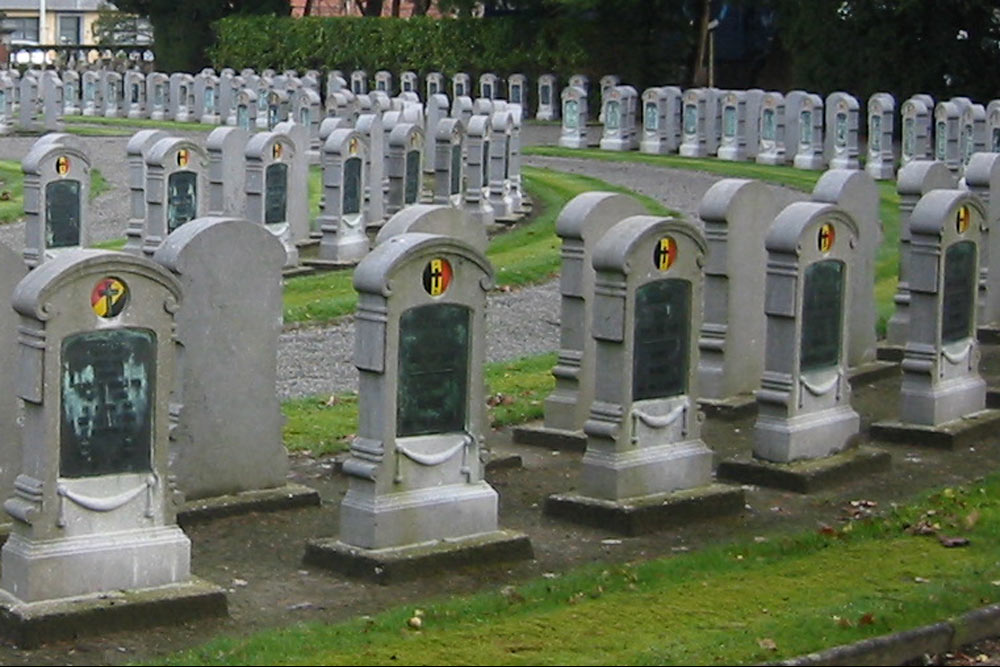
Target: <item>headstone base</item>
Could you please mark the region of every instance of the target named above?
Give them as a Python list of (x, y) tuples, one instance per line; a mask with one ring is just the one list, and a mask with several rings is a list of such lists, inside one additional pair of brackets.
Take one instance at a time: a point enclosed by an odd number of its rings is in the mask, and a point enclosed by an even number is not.
[(847, 369), (848, 380), (854, 385), (861, 382), (870, 382), (889, 378), (900, 374), (900, 366), (898, 362), (881, 360), (877, 360), (851, 367)]
[(782, 463), (826, 458), (845, 449), (860, 429), (860, 417), (850, 406), (842, 405), (837, 407), (788, 418), (759, 414), (754, 429), (754, 440), (753, 453), (755, 458)]
[(936, 426), (913, 424), (891, 421), (876, 422), (870, 426), (870, 438), (886, 442), (928, 446), (945, 449), (956, 449), (965, 447), (995, 432), (1000, 421), (1000, 410), (987, 409), (971, 414), (959, 419)]
[(978, 375), (954, 378), (930, 386), (924, 381), (908, 383), (905, 376), (900, 390), (901, 404), (899, 420), (904, 423), (935, 425), (939, 426), (957, 420), (985, 409), (986, 382)]
[(30, 649), (51, 642), (126, 630), (132, 630), (183, 623), (194, 620), (228, 615), (227, 597), (223, 588), (192, 576), (188, 582), (135, 590), (118, 590), (100, 594), (25, 603), (0, 589), (0, 634), (21, 649)]
[(717, 158), (721, 160), (730, 161), (747, 161), (747, 156), (745, 148), (734, 146), (721, 146), (717, 153)]
[(581, 432), (575, 432), (549, 428), (542, 426), (521, 426), (513, 429), (512, 438), (514, 443), (544, 447), (552, 450), (582, 452), (586, 451), (587, 437)]
[(563, 148), (578, 149), (584, 149), (588, 147), (588, 141), (586, 136), (579, 137), (560, 137), (558, 141), (558, 146)]
[(633, 149), (628, 139), (622, 138), (618, 138), (608, 139), (602, 138), (599, 143), (600, 150), (617, 151), (628, 151)]
[(715, 418), (727, 421), (740, 419), (755, 414), (757, 409), (756, 397), (752, 394), (742, 394), (721, 399), (715, 399), (699, 397), (698, 404), (707, 417)]
[(836, 485), (864, 474), (878, 473), (889, 469), (892, 457), (888, 452), (861, 446), (825, 458), (787, 463), (774, 463), (757, 459), (746, 461), (722, 461), (717, 468), (717, 476), (721, 479), (808, 494)]
[(678, 154), (683, 157), (701, 158), (708, 157), (709, 153), (706, 147), (700, 144), (696, 145), (682, 143), (678, 150)]
[(303, 275), (308, 275), (314, 273), (315, 270), (312, 266), (299, 265), (288, 267), (282, 269), (282, 277), (285, 278), (293, 277)]
[(305, 564), (326, 568), (351, 577), (366, 579), (382, 584), (411, 580), (466, 566), (476, 566), (530, 559), (534, 556), (528, 535), (504, 529), (455, 539), (447, 539), (400, 547), (381, 549), (366, 549), (346, 544), (335, 539), (308, 540), (303, 560)]
[(205, 498), (186, 502), (177, 515), (178, 523), (184, 526), (219, 518), (255, 512), (265, 512), (319, 506), (321, 501), (318, 491), (307, 486), (298, 484), (287, 484), (276, 488), (251, 490), (233, 494)]
[(818, 155), (813, 155), (797, 154), (793, 159), (793, 165), (795, 169), (814, 170), (823, 170), (827, 168), (823, 158)]
[(757, 155), (754, 161), (758, 164), (774, 166), (785, 166), (788, 161), (784, 152), (765, 152)]
[(574, 494), (554, 494), (546, 499), (544, 510), (547, 515), (631, 536), (643, 534), (716, 517), (737, 514), (745, 508), (745, 496), (743, 488), (722, 484), (710, 484), (705, 486), (669, 493), (629, 498), (615, 501), (587, 497)]
[(328, 260), (316, 258), (304, 258), (300, 261), (302, 266), (320, 270), (337, 270), (352, 269), (357, 265), (357, 261)]
[(634, 448), (627, 451), (617, 451), (588, 447), (582, 460), (580, 480), (580, 492), (585, 495), (601, 498), (618, 500), (700, 487), (710, 482), (713, 459), (713, 452), (699, 439), (682, 441)]

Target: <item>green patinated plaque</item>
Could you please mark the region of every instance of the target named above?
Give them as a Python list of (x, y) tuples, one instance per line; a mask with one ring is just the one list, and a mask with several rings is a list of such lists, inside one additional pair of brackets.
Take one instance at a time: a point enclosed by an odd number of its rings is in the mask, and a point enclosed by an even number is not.
[(482, 88), (483, 97), (489, 99), (493, 98), (492, 90), (492, 86), (489, 84), (484, 84)]
[(308, 106), (301, 106), (299, 112), (299, 123), (305, 126), (309, 127), (311, 121), (310, 118), (310, 110)]
[(540, 100), (540, 104), (545, 105), (551, 105), (551, 89), (549, 85), (545, 85), (541, 87), (539, 96)]
[(962, 134), (963, 152), (963, 158), (966, 165), (971, 158), (974, 151), (974, 138), (972, 126), (966, 126)]
[(287, 216), (288, 167), (285, 163), (273, 163), (265, 169), (265, 197), (264, 206), (265, 224), (273, 224), (286, 222)]
[(805, 372), (835, 366), (840, 362), (841, 350), (845, 264), (841, 261), (832, 259), (815, 262), (805, 269), (801, 316), (800, 372)]
[(516, 104), (521, 104), (521, 86), (516, 84), (510, 87), (510, 93), (511, 103)]
[(409, 309), (400, 317), (399, 370), (397, 400), (397, 436), (407, 436), (452, 432), (465, 430), (468, 376), (470, 309), (457, 304), (433, 304)]
[(463, 163), (462, 156), (462, 147), (458, 144), (454, 144), (451, 148), (450, 188), (449, 192), (452, 195), (460, 194), (462, 190), (462, 167)]
[(911, 117), (904, 118), (902, 136), (902, 153), (908, 157), (913, 156), (915, 148), (915, 119)]
[(942, 343), (950, 343), (965, 339), (972, 335), (972, 331), (977, 274), (976, 244), (972, 241), (961, 241), (950, 245), (945, 254), (945, 272), (942, 299), (942, 312), (941, 335)]
[(809, 110), (802, 110), (800, 113), (800, 145), (812, 146), (813, 140), (812, 112)]
[(344, 164), (343, 196), (342, 207), (342, 214), (356, 214), (360, 212), (361, 204), (362, 159), (358, 157), (351, 157), (346, 160)]
[(164, 86), (161, 84), (156, 84), (154, 87), (154, 105), (161, 107), (164, 105)]
[(881, 123), (882, 118), (880, 113), (876, 113), (870, 117), (869, 144), (869, 151), (872, 153), (877, 153), (881, 151), (881, 136), (882, 132)]
[(411, 150), (406, 152), (405, 162), (404, 204), (408, 205), (416, 203), (419, 195), (421, 170), (420, 161), (421, 154), (419, 150)]
[(691, 309), (691, 282), (681, 279), (665, 279), (646, 284), (636, 290), (633, 365), (633, 400), (668, 397), (683, 394), (687, 391), (687, 380), (689, 364), (689, 337)]
[(197, 173), (185, 170), (172, 173), (168, 178), (167, 207), (167, 231), (172, 232), (183, 224), (195, 218), (197, 214), (197, 200), (198, 196)]
[(80, 244), (81, 189), (79, 180), (64, 180), (50, 181), (45, 188), (45, 223), (46, 247), (53, 248), (77, 246)]
[(762, 112), (761, 129), (761, 139), (768, 141), (774, 141), (776, 137), (775, 114), (774, 109), (767, 108)]
[(134, 83), (131, 86), (131, 97), (130, 101), (133, 105), (139, 103), (140, 99), (140, 88), (138, 84)]
[(605, 113), (605, 128), (608, 130), (619, 130), (621, 120), (620, 118), (621, 112), (619, 100), (611, 100), (607, 102)]
[(936, 139), (936, 158), (939, 160), (945, 160), (947, 153), (947, 144), (948, 140), (947, 131), (947, 125), (945, 121), (939, 121), (936, 125), (936, 131), (935, 135)]
[(696, 104), (688, 104), (684, 106), (683, 114), (684, 128), (684, 133), (688, 135), (694, 135), (697, 131), (698, 112)]
[(205, 113), (213, 113), (215, 110), (215, 91), (214, 87), (209, 86), (204, 89), (203, 105)]
[(481, 186), (485, 188), (488, 187), (489, 177), (489, 160), (490, 148), (489, 141), (484, 140), (482, 147), (481, 174)]
[(429, 95), (434, 95), (438, 93), (438, 84), (434, 81), (428, 82), (428, 91)]
[(267, 115), (268, 129), (273, 129), (278, 122), (279, 109), (277, 105), (269, 105), (267, 108)]
[(847, 114), (843, 112), (838, 112), (835, 117), (835, 145), (839, 147), (846, 147), (847, 143), (848, 124)]
[[(993, 128), (991, 135), (991, 152), (1000, 152), (1000, 128)], [(2, 106), (2, 101), (0, 101), (0, 106)]]
[(576, 129), (579, 123), (578, 108), (578, 102), (575, 100), (566, 100), (563, 113), (564, 119), (563, 125), (568, 129)]
[(90, 102), (94, 101), (95, 93), (95, 85), (93, 81), (86, 81), (84, 85), (84, 99), (86, 102)]
[(727, 138), (732, 138), (736, 136), (737, 114), (737, 109), (733, 106), (725, 106), (723, 113), (723, 136)]
[(456, 97), (460, 97), (465, 95), (465, 91), (464, 84), (460, 83), (455, 83), (455, 93)]
[(250, 128), (250, 121), (248, 107), (242, 104), (237, 107), (237, 126), (248, 131)]
[(505, 181), (509, 181), (510, 175), (511, 149), (511, 141), (509, 136), (504, 143), (504, 164), (503, 177)]
[(655, 132), (659, 127), (659, 118), (658, 107), (655, 102), (646, 102), (644, 109), (644, 129), (648, 131)]
[(124, 328), (79, 333), (64, 338), (62, 346), (60, 409), (60, 477), (79, 478), (100, 475), (151, 471), (153, 405), (155, 400), (156, 338), (152, 330)]

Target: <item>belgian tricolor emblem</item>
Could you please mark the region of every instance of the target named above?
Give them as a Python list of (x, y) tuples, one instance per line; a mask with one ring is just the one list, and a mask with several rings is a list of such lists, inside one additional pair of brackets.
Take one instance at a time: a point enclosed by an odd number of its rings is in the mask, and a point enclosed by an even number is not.
[(283, 150), (281, 142), (275, 142), (272, 147), (272, 158), (276, 160), (282, 159), (281, 158)]
[(128, 298), (128, 287), (117, 278), (109, 277), (101, 280), (96, 284), (91, 293), (91, 305), (94, 312), (102, 318), (111, 318), (120, 314), (126, 306)]
[(817, 238), (819, 252), (828, 253), (832, 248), (834, 244), (836, 235), (835, 228), (832, 223), (825, 223), (820, 226)]
[(971, 214), (968, 206), (960, 206), (956, 214), (956, 231), (961, 234), (966, 232), (970, 223)]
[(429, 261), (423, 273), (423, 286), (428, 293), (433, 296), (437, 296), (444, 293), (451, 281), (453, 275), (451, 265), (445, 258), (435, 258)]
[(675, 261), (677, 252), (677, 245), (675, 240), (669, 235), (658, 240), (654, 250), (654, 265), (661, 271), (665, 271), (669, 269)]
[(187, 167), (189, 160), (189, 150), (183, 148), (178, 150), (176, 160), (178, 167)]
[(55, 164), (56, 170), (58, 175), (63, 176), (69, 172), (70, 168), (70, 159), (66, 156), (59, 156), (56, 160)]

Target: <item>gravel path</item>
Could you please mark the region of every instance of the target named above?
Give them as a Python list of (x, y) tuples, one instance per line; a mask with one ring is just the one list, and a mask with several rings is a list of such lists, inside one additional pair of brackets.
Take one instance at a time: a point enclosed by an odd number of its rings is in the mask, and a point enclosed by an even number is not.
[[(330, 326), (291, 330), (282, 334), (279, 345), (277, 393), (281, 399), (341, 392), (357, 389), (357, 372), (352, 363), (353, 347), (353, 321), (348, 317)], [(511, 359), (557, 350), (558, 344), (559, 297), (557, 280), (544, 284), (506, 292), (495, 292), (489, 296), (487, 316), (487, 357), (490, 362)], [(590, 161), (562, 158), (524, 157), (525, 164), (592, 176), (652, 197), (669, 207), (694, 218), (701, 198), (719, 176), (699, 172), (664, 169), (646, 165)], [(127, 163), (125, 153), (128, 137), (80, 137), (80, 141), (112, 188), (92, 202), (90, 209), (92, 237), (95, 242), (124, 237), (128, 215)], [(0, 159), (20, 161), (32, 146), (34, 138), (0, 137)], [(0, 226), (0, 241), (18, 250), (23, 249), (23, 223)], [(553, 127), (539, 127), (525, 134), (525, 144), (551, 143)], [(803, 198), (803, 194), (781, 188), (774, 188), (785, 202)], [(207, 133), (194, 131), (183, 135), (203, 140)]]

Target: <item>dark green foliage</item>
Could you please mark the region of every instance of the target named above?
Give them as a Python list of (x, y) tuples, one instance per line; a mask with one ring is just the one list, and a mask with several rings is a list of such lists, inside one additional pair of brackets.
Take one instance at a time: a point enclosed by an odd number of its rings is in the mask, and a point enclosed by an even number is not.
[(1000, 18), (996, 13), (1000, 6), (993, 0), (865, 0), (769, 0), (778, 10), (779, 38), (791, 64), (793, 80), (787, 85), (826, 93), (842, 89), (864, 99), (877, 90), (892, 92), (899, 101), (916, 92), (928, 93), (938, 99), (961, 95), (984, 101), (995, 97), (1000, 85), (1000, 70), (990, 66), (1000, 54)]

